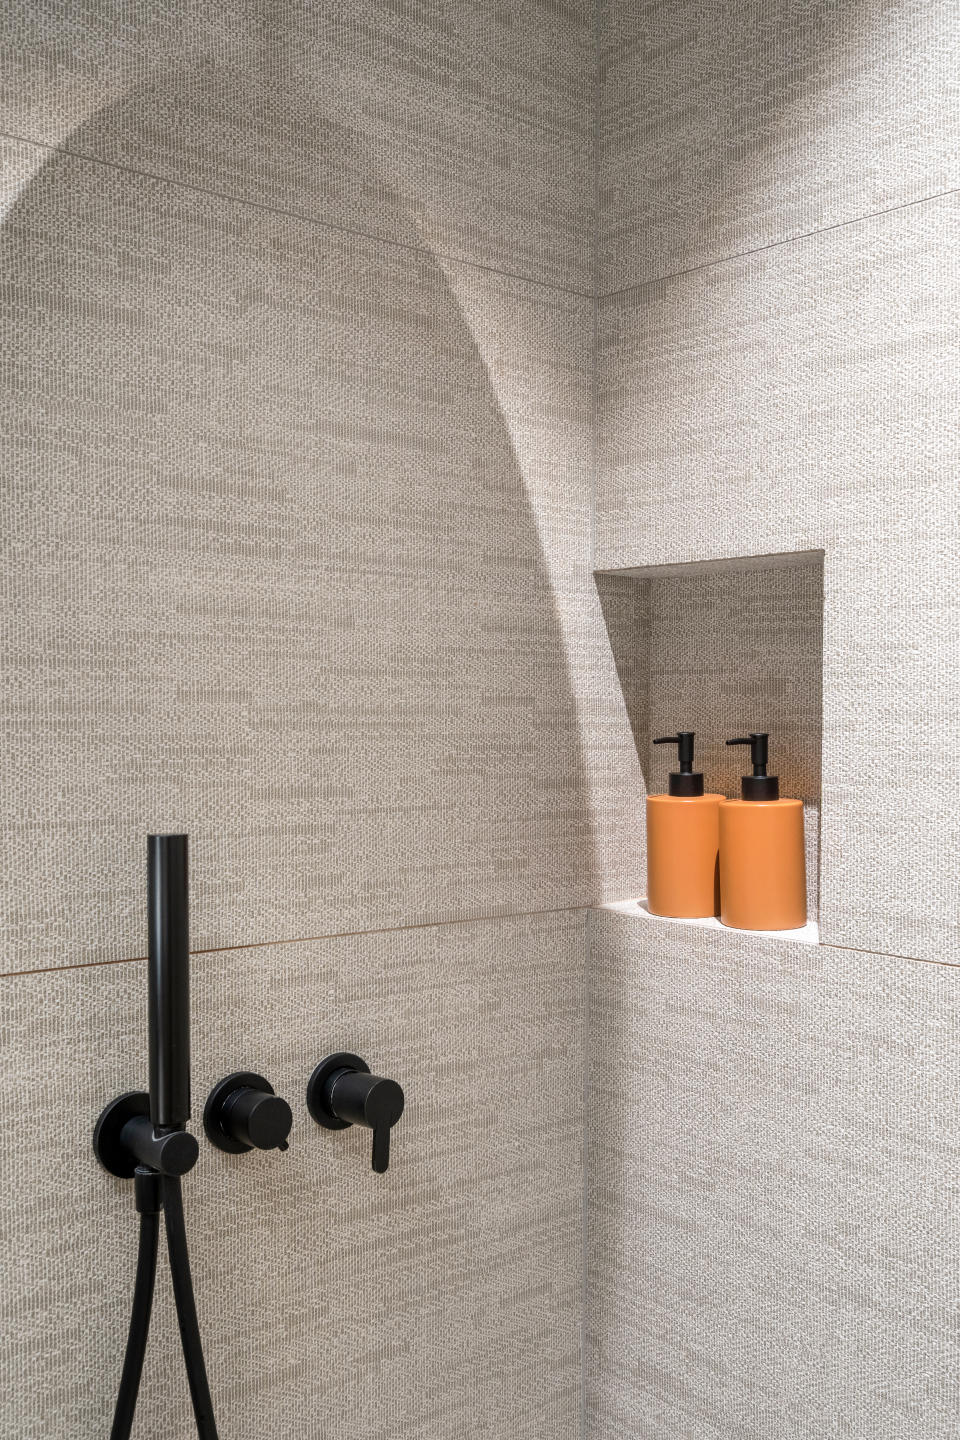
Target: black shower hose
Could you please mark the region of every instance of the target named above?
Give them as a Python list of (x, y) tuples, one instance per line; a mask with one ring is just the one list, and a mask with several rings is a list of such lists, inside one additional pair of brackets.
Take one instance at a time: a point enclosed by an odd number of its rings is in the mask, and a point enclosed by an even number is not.
[(176, 1176), (163, 1176), (162, 1191), (168, 1250), (180, 1335), (199, 1440), (218, 1440), (201, 1343), (188, 1255), (180, 1178)]
[(179, 1329), (198, 1436), (203, 1440), (219, 1440), (201, 1345), (187, 1245), (180, 1178), (176, 1176), (161, 1176), (142, 1166), (135, 1171), (135, 1193), (140, 1222), (137, 1268), (129, 1332), (110, 1440), (130, 1440), (148, 1336), (157, 1263), (160, 1208), (164, 1213), (168, 1253)]
[(144, 1167), (137, 1167), (135, 1174), (135, 1194), (140, 1220), (137, 1268), (127, 1344), (110, 1440), (129, 1440), (134, 1418), (150, 1323), (157, 1262), (160, 1202), (158, 1176)]

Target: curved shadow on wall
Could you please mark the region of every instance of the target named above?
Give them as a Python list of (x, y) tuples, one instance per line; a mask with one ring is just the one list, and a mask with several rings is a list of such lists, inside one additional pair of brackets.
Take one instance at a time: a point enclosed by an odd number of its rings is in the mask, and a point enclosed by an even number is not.
[[(580, 736), (551, 582), (517, 454), (478, 350), (437, 258), (70, 156), (55, 155), (23, 186), (0, 232), (0, 261), (15, 301), (3, 359), (17, 401), (10, 571), (16, 574), (14, 722), (23, 744), (6, 876), (19, 904), (6, 932), (16, 962), (61, 964), (140, 952), (142, 833), (180, 827), (194, 836), (197, 948), (570, 905), (592, 896)], [(185, 67), (158, 109), (156, 85), (130, 89), (69, 136), (75, 154), (166, 127), (190, 151), (172, 116), (197, 115), (211, 96), (208, 66)], [(343, 141), (326, 166), (357, 164), (356, 137), (341, 112), (323, 142)], [(491, 305), (511, 306), (492, 284)]]

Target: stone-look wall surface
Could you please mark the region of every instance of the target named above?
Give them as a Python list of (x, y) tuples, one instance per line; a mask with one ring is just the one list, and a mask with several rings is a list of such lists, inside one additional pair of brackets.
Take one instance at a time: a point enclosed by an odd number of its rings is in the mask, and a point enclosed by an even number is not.
[[(824, 550), (820, 948), (685, 927), (625, 913), (598, 917), (590, 976), (592, 1092), (588, 1104), (588, 1440), (857, 1436), (938, 1440), (956, 1431), (959, 1318), (951, 1284), (956, 1212), (953, 1038), (960, 995), (960, 823), (957, 806), (960, 519), (956, 409), (960, 307), (957, 66), (960, 10), (943, 6), (631, 4), (610, 0), (602, 8), (599, 468), (594, 564), (604, 571)], [(803, 729), (816, 725), (811, 694), (797, 686), (794, 710)], [(926, 744), (940, 744), (934, 782)], [(646, 621), (645, 644), (656, 649), (656, 627)]]
[(872, 1440), (950, 1440), (960, 1406), (960, 1315), (957, 1300), (960, 1123), (955, 1098), (960, 1078), (960, 988), (956, 969), (876, 954), (692, 928), (604, 911), (597, 913), (590, 983), (591, 1026), (588, 1047), (588, 1435), (591, 1440), (742, 1440), (870, 1436)]
[(605, 294), (929, 198), (960, 185), (960, 115), (955, 97), (960, 37), (956, 1), (905, 0), (881, 7), (866, 0), (771, 0), (762, 4), (704, 0), (600, 0), (602, 84), (600, 102), (601, 293)]
[[(145, 833), (186, 830), (191, 841), (195, 961), (194, 1127), (210, 1084), (234, 1068), (261, 1069), (295, 1105), (291, 1152), (230, 1162), (206, 1145), (185, 1190), (212, 1386), (224, 1436), (300, 1440), (309, 1435), (566, 1440), (580, 1427), (582, 912), (597, 892), (590, 799), (614, 814), (635, 765), (631, 742), (611, 725), (599, 765), (583, 757), (580, 729), (615, 693), (588, 562), (594, 436), (593, 165), (595, 58), (592, 5), (218, 3), (124, 4), (8, 5), (0, 18), (2, 173), (0, 380), (3, 698), (0, 1013), (4, 1134), (21, 1136), (0, 1187), (5, 1257), (0, 1436), (102, 1438), (119, 1374), (137, 1238), (131, 1192), (95, 1167), (89, 1140), (101, 1104), (144, 1080)], [(365, 1136), (329, 1137), (306, 1120), (302, 1089), (311, 1067), (332, 1048), (356, 1049), (403, 1083), (409, 1100), (389, 1175), (371, 1174)], [(137, 1433), (179, 1440), (190, 1428), (167, 1289), (162, 1289)]]
[[(0, 1435), (102, 1437), (115, 1388), (134, 1258), (132, 1197), (94, 1167), (88, 1135), (103, 1100), (144, 1080), (143, 834), (185, 828), (193, 837), (196, 1107), (225, 1070), (260, 1067), (296, 1105), (292, 1151), (231, 1161), (206, 1147), (187, 1187), (201, 1314), (225, 1434), (564, 1440), (580, 1431), (583, 1013), (589, 1009), (587, 1434), (594, 1440), (830, 1434), (937, 1440), (951, 1432), (957, 1370), (948, 1259), (956, 1230), (952, 1116), (953, 971), (919, 963), (960, 957), (956, 788), (956, 566), (957, 109), (952, 85), (960, 28), (952, 6), (618, 4), (601, 7), (599, 386), (594, 391), (595, 10), (585, 3), (267, 4), (226, 0), (142, 7), (9, 5), (1, 15), (3, 558), (2, 1094), (6, 1135), (43, 1115), (0, 1184), (5, 1254)], [(599, 896), (632, 895), (640, 867), (651, 623), (635, 656), (605, 645), (588, 552), (597, 570), (824, 549), (822, 950), (601, 915), (586, 986), (582, 910)], [(317, 1133), (299, 1095), (315, 1060), (340, 1045), (363, 1051), (409, 1093), (391, 1173), (370, 1174), (364, 1136)], [(162, 1291), (138, 1431), (176, 1440), (190, 1429), (168, 1295)], [(635, 585), (620, 578), (601, 588), (613, 641), (635, 622)], [(932, 731), (943, 738), (936, 786), (923, 758)]]
[[(197, 850), (194, 940), (200, 948), (588, 901), (593, 897), (577, 711), (553, 591), (585, 583), (591, 450), (591, 302), (532, 282), (440, 262), (434, 257), (100, 165), (11, 145), (14, 162), (38, 166), (0, 230), (8, 306), (0, 359), (4, 374), (4, 636), (11, 745), (4, 754), (4, 969), (142, 955), (142, 836), (149, 829), (188, 829)], [(501, 391), (520, 394), (507, 419), (453, 287), (469, 282), (496, 326)], [(564, 495), (545, 546), (533, 507)]]
[(592, 293), (594, 277), (595, 25), (593, 0), (528, 0), (507, 7), (496, 0), (351, 0), (180, 0), (163, 6), (114, 0), (26, 0), (6, 6), (0, 21), (0, 64), (4, 78), (0, 127), (5, 133), (268, 208)]
[[(583, 1214), (582, 1123), (585, 925), (577, 912), (235, 950), (196, 957), (194, 972), (194, 1111), (215, 1081), (238, 1068), (262, 1072), (291, 1103), (295, 1118), (289, 1151), (227, 1157), (204, 1141), (199, 1164), (183, 1183), (199, 1313), (220, 1434), (233, 1440), (296, 1440), (330, 1434), (377, 1440), (522, 1436), (526, 1440), (571, 1440), (579, 1429)], [(130, 1184), (101, 1173), (90, 1150), (91, 1124), (105, 1098), (144, 1084), (145, 964), (137, 962), (35, 974), (4, 982), (0, 1037), (4, 1064), (0, 1124), (9, 1144), (0, 1201), (4, 1278), (0, 1307), (0, 1432), (6, 1440), (98, 1440), (108, 1434), (125, 1339), (135, 1260), (137, 1221)], [(326, 1131), (309, 1119), (304, 1099), (306, 1079), (322, 1057), (346, 1047), (405, 1086), (407, 1108), (394, 1132), (388, 1173), (371, 1172), (369, 1130)], [(139, 1440), (185, 1440), (193, 1426), (163, 1254), (156, 1309), (135, 1433)]]
[(956, 773), (960, 734), (955, 679), (960, 663), (960, 605), (953, 579), (960, 568), (956, 335), (960, 319), (960, 201), (950, 196), (641, 287), (601, 302), (601, 460), (596, 559), (600, 569), (824, 548), (823, 765), (821, 916), (824, 939), (863, 948), (960, 961), (960, 880), (955, 862), (960, 826), (954, 783), (931, 784), (924, 735), (935, 734), (942, 753), (941, 781)]

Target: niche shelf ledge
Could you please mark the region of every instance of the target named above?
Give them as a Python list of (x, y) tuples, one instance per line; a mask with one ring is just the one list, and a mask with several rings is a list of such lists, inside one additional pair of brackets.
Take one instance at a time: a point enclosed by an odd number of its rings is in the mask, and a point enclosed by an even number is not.
[(811, 945), (820, 945), (819, 927), (816, 921), (809, 921), (803, 928), (787, 930), (744, 930), (722, 924), (718, 919), (711, 917), (692, 919), (671, 918), (653, 915), (648, 908), (645, 897), (641, 899), (607, 902), (599, 907), (651, 925), (668, 927), (681, 926), (717, 931), (727, 935), (740, 935), (754, 937), (762, 937)]

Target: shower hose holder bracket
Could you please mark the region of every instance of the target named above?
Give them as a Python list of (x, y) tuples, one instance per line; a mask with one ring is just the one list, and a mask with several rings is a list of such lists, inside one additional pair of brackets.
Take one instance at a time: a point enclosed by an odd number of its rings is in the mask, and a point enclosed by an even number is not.
[(93, 1138), (93, 1148), (98, 1160), (105, 1170), (120, 1179), (132, 1179), (139, 1166), (172, 1176), (183, 1176), (195, 1165), (199, 1154), (199, 1146), (194, 1136), (184, 1129), (156, 1130), (150, 1121), (150, 1097), (146, 1091), (124, 1092), (106, 1106), (96, 1122)]
[(129, 1121), (136, 1118), (149, 1118), (150, 1105), (148, 1092), (131, 1091), (122, 1094), (108, 1104), (101, 1113), (96, 1123), (93, 1139), (93, 1148), (99, 1162), (110, 1174), (123, 1179), (133, 1178), (135, 1170), (139, 1162), (121, 1138), (124, 1128)]

